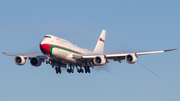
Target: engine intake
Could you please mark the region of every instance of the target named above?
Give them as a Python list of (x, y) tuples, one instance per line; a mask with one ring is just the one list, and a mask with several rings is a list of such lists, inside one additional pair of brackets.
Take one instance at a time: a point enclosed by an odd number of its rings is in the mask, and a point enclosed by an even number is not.
[(94, 58), (93, 62), (97, 65), (101, 66), (105, 64), (106, 64), (106, 58), (105, 60), (104, 56), (98, 56)]
[(23, 56), (17, 56), (17, 58), (16, 56), (14, 60), (15, 64), (20, 65), (20, 66), (25, 64), (26, 60)]
[(127, 63), (134, 64), (137, 60), (137, 58), (135, 54), (130, 54), (126, 56), (125, 59)]
[(42, 62), (40, 58), (37, 57), (33, 57), (33, 59), (32, 57), (30, 61), (31, 65), (32, 65), (36, 67), (40, 66)]

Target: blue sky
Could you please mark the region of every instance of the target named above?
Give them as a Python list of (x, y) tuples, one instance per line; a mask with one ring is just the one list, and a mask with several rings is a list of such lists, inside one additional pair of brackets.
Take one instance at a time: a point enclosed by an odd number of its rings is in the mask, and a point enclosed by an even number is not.
[[(179, 43), (180, 31), (180, 0), (151, 0), (147, 1), (143, 0), (111, 0), (107, 1), (101, 0), (93, 0), (89, 1), (79, 0), (74, 1), (70, 0), (65, 1), (59, 0), (31, 0), (27, 1), (21, 0), (0, 0), (0, 42), (0, 52), (31, 54), (36, 53), (40, 53), (39, 48), (39, 43), (45, 34), (51, 34), (66, 39), (75, 44), (92, 51), (103, 28), (107, 31), (105, 50), (105, 53), (115, 53), (128, 52), (147, 51), (167, 49), (180, 47)], [(121, 64), (117, 62), (111, 62), (102, 68), (97, 67), (97, 68), (91, 70), (92, 74), (79, 74), (76, 72), (73, 74), (68, 74), (65, 69), (61, 75), (56, 75), (54, 69), (44, 63), (39, 67), (32, 67), (28, 59), (25, 65), (21, 66), (14, 65), (14, 57), (6, 56), (3, 54), (0, 55), (1, 64), (0, 73), (0, 100), (5, 101), (25, 101), (41, 100), (45, 101), (54, 100), (63, 100), (70, 101), (74, 100), (83, 101), (90, 101), (94, 100), (99, 101), (121, 101), (119, 100), (128, 101), (145, 101), (159, 100), (162, 101), (176, 101), (180, 100), (180, 83), (179, 50), (177, 50), (172, 52), (139, 56), (137, 64), (129, 64), (124, 61)], [(155, 75), (144, 68), (146, 67), (157, 74)]]

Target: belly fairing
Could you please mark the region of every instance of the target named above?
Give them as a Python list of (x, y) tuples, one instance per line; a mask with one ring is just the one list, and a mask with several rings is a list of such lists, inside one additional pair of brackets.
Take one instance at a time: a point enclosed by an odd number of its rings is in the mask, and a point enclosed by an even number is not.
[(74, 63), (78, 62), (76, 60), (72, 58), (72, 57), (74, 53), (70, 52), (69, 51), (58, 48), (53, 48), (52, 51), (52, 55), (56, 57), (57, 58), (64, 59), (70, 62)]
[(57, 57), (60, 58), (65, 59), (70, 53), (67, 51), (57, 48), (53, 48), (52, 51), (52, 55)]

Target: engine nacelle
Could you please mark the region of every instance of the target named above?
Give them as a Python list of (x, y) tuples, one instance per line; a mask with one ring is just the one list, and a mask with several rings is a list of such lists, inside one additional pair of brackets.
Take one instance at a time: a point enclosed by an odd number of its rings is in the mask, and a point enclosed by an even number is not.
[(134, 54), (130, 54), (126, 56), (125, 59), (127, 63), (134, 64), (137, 60), (137, 56)]
[(106, 64), (106, 60), (104, 56), (98, 56), (94, 58), (93, 61), (96, 65), (102, 66), (102, 65)]
[(31, 65), (32, 65), (36, 67), (40, 66), (42, 62), (40, 58), (37, 57), (33, 57), (33, 59), (32, 57), (30, 61)]
[(20, 66), (25, 64), (26, 60), (23, 56), (17, 56), (17, 58), (16, 56), (14, 60), (15, 64), (20, 65)]

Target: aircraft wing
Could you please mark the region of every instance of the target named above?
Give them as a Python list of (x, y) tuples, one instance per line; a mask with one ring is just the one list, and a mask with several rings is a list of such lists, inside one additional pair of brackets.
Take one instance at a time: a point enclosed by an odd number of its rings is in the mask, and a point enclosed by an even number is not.
[[(126, 58), (124, 57), (130, 54), (135, 54), (136, 56), (141, 55), (151, 54), (158, 53), (167, 52), (172, 51), (177, 49), (168, 49), (170, 50), (165, 50), (155, 51), (143, 52), (129, 53), (113, 54), (104, 54), (104, 57), (106, 57), (106, 59), (113, 59), (115, 62), (116, 58), (118, 60), (122, 60)], [(83, 56), (80, 58), (87, 59), (94, 58), (100, 55), (94, 55), (86, 56), (87, 55)]]
[(40, 54), (26, 54), (28, 55), (22, 54), (13, 54), (2, 52), (4, 54), (10, 56), (22, 56), (26, 58), (29, 58), (38, 57), (42, 59), (46, 59), (48, 58), (44, 55)]

